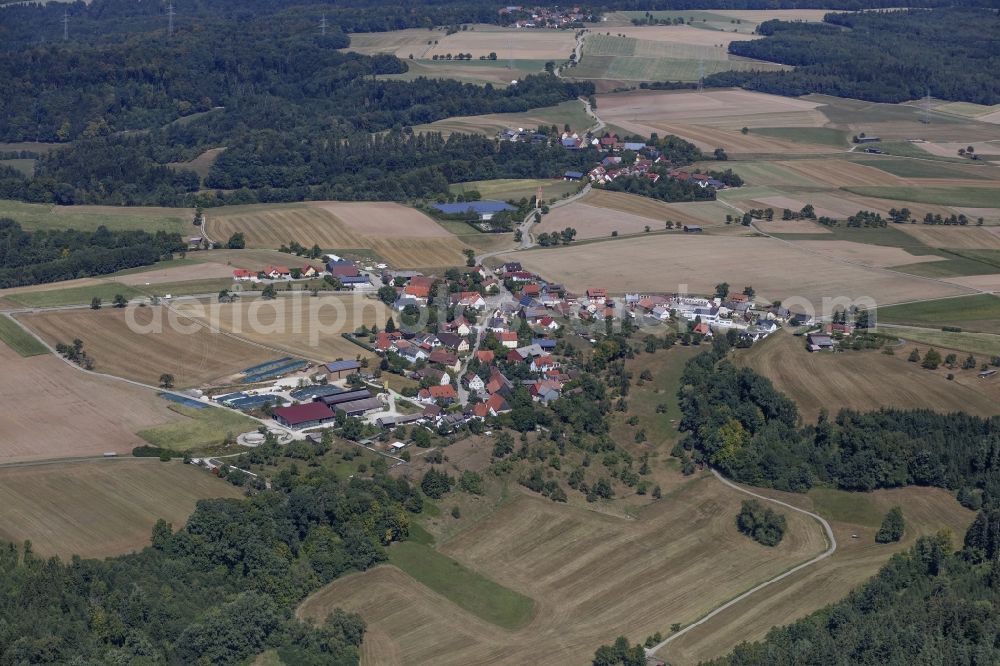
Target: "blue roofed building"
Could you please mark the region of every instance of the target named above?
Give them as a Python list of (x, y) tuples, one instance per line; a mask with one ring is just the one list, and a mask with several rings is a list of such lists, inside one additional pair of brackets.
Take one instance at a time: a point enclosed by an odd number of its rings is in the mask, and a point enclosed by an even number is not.
[(568, 181), (578, 181), (582, 179), (584, 174), (578, 171), (566, 171), (564, 174), (564, 179)]
[(357, 371), (361, 369), (361, 363), (356, 360), (342, 360), (331, 362), (326, 364), (326, 371), (331, 375), (337, 374), (335, 375), (339, 378), (344, 371), (349, 374)]
[(646, 143), (632, 142), (625, 142), (623, 147), (624, 149), (637, 152), (642, 150), (646, 147)]
[(485, 221), (490, 219), (496, 214), (505, 211), (512, 211), (517, 210), (512, 206), (502, 201), (488, 200), (461, 202), (454, 203), (434, 204), (433, 208), (442, 213), (448, 215), (459, 215), (472, 212), (471, 213), (477, 215), (479, 219)]

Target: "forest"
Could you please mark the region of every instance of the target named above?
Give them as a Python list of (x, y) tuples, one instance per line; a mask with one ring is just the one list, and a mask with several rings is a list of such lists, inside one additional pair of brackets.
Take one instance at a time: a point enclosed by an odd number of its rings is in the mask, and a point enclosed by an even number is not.
[(823, 412), (815, 424), (800, 425), (796, 403), (774, 388), (771, 381), (750, 369), (737, 367), (726, 359), (726, 339), (718, 338), (711, 351), (701, 353), (686, 364), (679, 396), (682, 410), (681, 429), (687, 433), (674, 453), (717, 467), (730, 478), (752, 485), (802, 492), (816, 485), (827, 485), (855, 492), (910, 485), (934, 486), (956, 491), (960, 501), (968, 507), (995, 506), (1000, 498), (1000, 417), (985, 419), (962, 413), (941, 414), (928, 410), (883, 409), (864, 413), (843, 409), (833, 419)]
[(922, 98), (929, 92), (935, 98), (992, 105), (1000, 102), (1000, 39), (1000, 16), (996, 10), (951, 7), (928, 10), (908, 10), (826, 15), (824, 23), (766, 21), (757, 30), (767, 37), (756, 40), (731, 42), (729, 53), (796, 66), (795, 70), (775, 72), (725, 72), (708, 76), (705, 84), (718, 87), (738, 86), (769, 93), (792, 96), (815, 93), (889, 103), (895, 103)]
[(667, 202), (678, 202), (704, 200), (711, 200), (715, 198), (715, 189), (711, 187), (703, 188), (689, 181), (682, 181), (664, 177), (655, 182), (647, 178), (638, 176), (621, 176), (601, 186), (604, 190), (635, 194)]
[(284, 475), (273, 489), (242, 500), (201, 500), (184, 528), (175, 531), (162, 520), (152, 530), (151, 546), (138, 553), (100, 561), (75, 558), (67, 563), (34, 555), (30, 543), (0, 547), (0, 614), (0, 659), (4, 663), (109, 663), (238, 664), (270, 648), (277, 648), (285, 663), (356, 665), (365, 625), (359, 616), (337, 611), (318, 627), (295, 620), (291, 610), (309, 593), (349, 571), (364, 570), (385, 559), (385, 546), (408, 536), (408, 513), (422, 510), (422, 496), (406, 482), (377, 473), (373, 479), (342, 481), (320, 467), (298, 475)]
[(174, 252), (183, 251), (186, 246), (179, 234), (160, 231), (152, 233), (139, 230), (123, 231), (111, 231), (102, 226), (92, 232), (61, 230), (26, 232), (12, 219), (0, 217), (0, 288), (52, 282), (112, 273), (120, 270), (153, 264)]

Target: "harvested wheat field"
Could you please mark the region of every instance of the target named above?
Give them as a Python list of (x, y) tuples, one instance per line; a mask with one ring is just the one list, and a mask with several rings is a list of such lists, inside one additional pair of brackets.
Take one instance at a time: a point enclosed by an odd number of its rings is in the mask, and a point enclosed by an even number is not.
[(161, 306), (57, 311), (20, 316), (18, 320), (51, 344), (71, 343), (76, 337), (84, 342), (84, 349), (95, 364), (94, 371), (156, 385), (162, 373), (173, 374), (178, 387), (200, 386), (230, 376), (244, 368), (275, 358), (275, 352), (208, 329), (171, 309)]
[(678, 135), (709, 151), (720, 146), (733, 153), (772, 153), (795, 154), (830, 153), (837, 150), (829, 146), (813, 145), (740, 132), (741, 127), (823, 127), (828, 121), (818, 103), (741, 90), (715, 90), (703, 92), (675, 91), (660, 92), (633, 92), (598, 96), (598, 108), (602, 119), (609, 124), (647, 136), (653, 132)]
[[(773, 234), (831, 234), (830, 229), (810, 220), (780, 220), (780, 209), (775, 206), (776, 217), (773, 221), (759, 220), (754, 220), (753, 225), (764, 233)], [(773, 205), (759, 199), (752, 203), (752, 207), (757, 208)], [(817, 215), (825, 214), (817, 209)]]
[(925, 142), (914, 143), (916, 146), (932, 155), (943, 157), (958, 157), (958, 150), (963, 150), (971, 146), (975, 153), (982, 155), (991, 155), (1000, 154), (1000, 140), (960, 142), (953, 141)]
[(750, 367), (772, 380), (777, 388), (795, 400), (805, 422), (814, 422), (821, 409), (826, 408), (832, 417), (841, 409), (854, 409), (865, 411), (886, 407), (914, 409), (924, 408), (945, 413), (960, 411), (982, 416), (1000, 414), (1000, 406), (976, 391), (948, 381), (944, 376), (924, 370), (917, 364), (907, 362), (905, 353), (889, 356), (876, 351), (829, 353), (811, 353), (805, 350), (805, 338), (781, 332), (737, 356), (738, 363)]
[(554, 106), (539, 108), (523, 112), (501, 113), (453, 117), (414, 127), (414, 132), (439, 132), (445, 136), (455, 133), (479, 133), (492, 137), (502, 130), (510, 128), (524, 128), (533, 129), (541, 126), (550, 127), (554, 125), (561, 128), (567, 123), (575, 131), (582, 134), (595, 123), (587, 114), (583, 103), (578, 100), (570, 100)]
[(465, 566), (535, 600), (536, 612), (526, 627), (509, 632), (471, 615), (393, 567), (385, 566), (334, 582), (307, 599), (299, 609), (299, 616), (321, 619), (336, 606), (361, 613), (371, 631), (364, 645), (363, 664), (533, 664), (540, 654), (559, 655), (559, 663), (582, 663), (591, 657), (596, 647), (620, 634), (645, 637), (676, 622), (687, 623), (747, 588), (823, 551), (826, 541), (817, 523), (801, 514), (789, 512), (787, 537), (774, 549), (761, 546), (737, 532), (733, 519), (745, 497), (704, 473), (685, 482), (665, 500), (643, 509), (638, 520), (627, 520), (518, 493), (514, 499), (444, 544), (440, 550)]
[(899, 225), (900, 229), (920, 242), (931, 247), (955, 249), (1000, 249), (1000, 227), (955, 226), (927, 225)]
[(149, 391), (111, 379), (88, 374), (73, 368), (54, 356), (46, 355), (23, 358), (6, 345), (0, 345), (0, 401), (4, 403), (5, 416), (0, 422), (0, 462), (14, 462), (76, 456), (99, 455), (112, 450), (124, 455), (145, 442), (133, 433), (141, 429), (178, 420), (180, 416), (168, 409), (169, 403)]
[(191, 265), (157, 269), (123, 275), (114, 279), (114, 281), (125, 285), (136, 286), (183, 282), (184, 281), (204, 280), (216, 278), (232, 278), (234, 267), (214, 262), (206, 262)]
[[(975, 513), (960, 506), (951, 493), (938, 488), (908, 487), (863, 493), (816, 489), (805, 495), (761, 489), (753, 491), (822, 514), (831, 524), (839, 547), (834, 555), (788, 577), (736, 604), (669, 644), (656, 655), (677, 666), (693, 666), (700, 661), (720, 657), (728, 653), (740, 642), (761, 640), (773, 626), (788, 624), (841, 599), (850, 591), (870, 579), (893, 554), (911, 547), (918, 537), (934, 534), (943, 529), (955, 535), (964, 534), (974, 517)], [(901, 506), (906, 520), (906, 532), (901, 542), (894, 544), (875, 544), (874, 537), (883, 516), (892, 506)], [(843, 511), (845, 505), (851, 509), (850, 513)]]
[(836, 259), (865, 266), (885, 268), (895, 266), (942, 261), (942, 257), (935, 255), (914, 255), (899, 247), (869, 244), (861, 242), (834, 240), (799, 240), (794, 242), (796, 246), (818, 254), (823, 254)]
[(327, 250), (370, 249), (396, 268), (415, 268), (448, 266), (463, 262), (464, 244), (420, 211), (394, 203), (314, 202), (307, 205), (297, 204), (274, 206), (243, 206), (230, 210), (222, 207), (207, 214), (206, 230), (212, 237), (227, 238), (234, 232), (244, 233), (248, 247), (273, 248), (295, 241), (308, 247), (314, 243)]
[(1000, 293), (1000, 273), (983, 275), (967, 276), (952, 278), (946, 278), (945, 281), (987, 292)]
[(166, 463), (148, 459), (101, 460), (0, 469), (0, 539), (17, 543), (31, 539), (33, 551), (42, 556), (56, 555), (66, 560), (75, 554), (87, 558), (102, 558), (140, 550), (149, 544), (152, 527), (161, 517), (179, 529), (194, 510), (197, 500), (220, 497), (235, 498), (244, 496), (240, 490), (201, 469), (178, 462)]
[(669, 204), (630, 194), (593, 190), (582, 198), (566, 205), (552, 208), (549, 214), (543, 216), (541, 223), (533, 229), (533, 233), (539, 233), (561, 231), (567, 227), (576, 228), (578, 239), (609, 237), (614, 230), (623, 235), (645, 232), (647, 226), (653, 231), (664, 231), (666, 220), (671, 220), (677, 225), (693, 225), (710, 226), (723, 224), (728, 209), (714, 201)]
[(485, 24), (478, 24), (450, 35), (443, 30), (411, 29), (381, 32), (351, 34), (350, 50), (367, 54), (390, 53), (407, 60), (411, 54), (417, 59), (427, 59), (448, 54), (469, 53), (474, 60), (495, 52), (501, 61), (511, 59), (540, 60), (561, 60), (567, 58), (574, 48), (574, 35), (572, 31), (507, 29)]
[(503, 260), (518, 260), (528, 269), (578, 292), (590, 287), (603, 287), (616, 295), (629, 291), (670, 293), (685, 289), (693, 293), (712, 293), (719, 282), (724, 281), (734, 285), (752, 285), (763, 299), (782, 299), (787, 306), (802, 305), (822, 314), (824, 298), (870, 298), (880, 305), (969, 293), (969, 289), (937, 281), (842, 263), (824, 255), (812, 253), (791, 243), (763, 237), (707, 236), (696, 234), (681, 234), (611, 240), (565, 247), (530, 250), (502, 255)]
[[(372, 357), (370, 352), (344, 339), (340, 333), (353, 331), (363, 325), (383, 327), (391, 313), (381, 301), (356, 295), (324, 295), (313, 297), (299, 293), (273, 300), (253, 299), (242, 299), (234, 303), (222, 304), (180, 303), (175, 306), (177, 311), (200, 322), (212, 323), (221, 331), (231, 333), (242, 339), (262, 344), (320, 362), (325, 362), (339, 358)], [(241, 365), (237, 369), (253, 365), (249, 362)], [(273, 358), (275, 352), (269, 352), (267, 358)]]

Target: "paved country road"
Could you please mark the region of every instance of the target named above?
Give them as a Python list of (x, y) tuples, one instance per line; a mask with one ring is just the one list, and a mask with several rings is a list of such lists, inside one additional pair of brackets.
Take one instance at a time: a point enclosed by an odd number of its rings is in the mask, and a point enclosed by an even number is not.
[(763, 589), (833, 555), (837, 548), (837, 542), (830, 524), (819, 515), (794, 506), (785, 502), (767, 497), (749, 490), (728, 480), (713, 468), (712, 472), (719, 481), (737, 491), (809, 516), (821, 524), (824, 530), (829, 547), (821, 554), (756, 586), (716, 608), (698, 620), (688, 625), (656, 645), (646, 650), (647, 655), (651, 656), (665, 647), (670, 643), (691, 630), (709, 621), (715, 616)]

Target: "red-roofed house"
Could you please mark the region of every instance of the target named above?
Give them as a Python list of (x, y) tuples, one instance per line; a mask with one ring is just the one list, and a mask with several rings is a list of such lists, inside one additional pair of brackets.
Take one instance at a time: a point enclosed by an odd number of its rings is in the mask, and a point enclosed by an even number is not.
[(235, 281), (258, 281), (258, 272), (245, 269), (235, 269), (233, 272), (233, 277)]
[(499, 414), (511, 411), (511, 410), (505, 399), (499, 394), (493, 394), (486, 403), (492, 414), (498, 415)]
[(461, 292), (450, 295), (452, 304), (463, 307), (475, 309), (479, 309), (485, 307), (486, 303), (482, 296), (479, 292), (472, 291), (470, 292)]
[(700, 322), (692, 328), (694, 333), (702, 335), (707, 335), (710, 333), (710, 329), (708, 325), (704, 322)]
[(289, 278), (290, 276), (290, 269), (285, 266), (268, 266), (264, 271), (265, 276), (272, 279)]
[(533, 296), (537, 296), (541, 293), (541, 289), (539, 285), (532, 283), (533, 284), (528, 284), (523, 287), (522, 292), (523, 295)]
[(404, 294), (419, 299), (426, 300), (429, 296), (434, 282), (434, 278), (425, 276), (414, 276), (409, 282), (403, 290)]
[(488, 403), (477, 403), (472, 406), (472, 415), (481, 419), (484, 419), (492, 414), (491, 413)]
[(476, 352), (476, 358), (482, 363), (490, 364), (493, 363), (495, 356), (494, 352), (491, 350), (481, 350)]
[(552, 369), (558, 365), (551, 355), (545, 355), (543, 356), (539, 356), (533, 359), (531, 363), (531, 370), (534, 372), (540, 372)]
[(588, 299), (593, 303), (598, 304), (602, 304), (606, 301), (607, 297), (606, 289), (602, 288), (589, 288), (586, 292)]
[(418, 399), (422, 402), (435, 402), (439, 399), (449, 403), (454, 401), (458, 397), (455, 389), (451, 384), (446, 385), (432, 386), (426, 389), (419, 390)]
[(456, 369), (460, 368), (460, 363), (458, 357), (454, 354), (443, 349), (436, 349), (431, 352), (428, 358), (429, 362), (443, 365), (449, 368)]
[(307, 264), (300, 269), (301, 277), (308, 278), (314, 277), (319, 274), (320, 270), (312, 266)]
[(335, 416), (333, 411), (324, 402), (312, 402), (293, 406), (276, 408), (273, 411), (273, 417), (278, 423), (290, 428), (304, 428), (313, 427), (334, 420)]
[(516, 349), (518, 345), (518, 337), (516, 332), (501, 332), (496, 336), (504, 348)]

